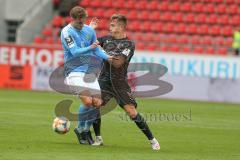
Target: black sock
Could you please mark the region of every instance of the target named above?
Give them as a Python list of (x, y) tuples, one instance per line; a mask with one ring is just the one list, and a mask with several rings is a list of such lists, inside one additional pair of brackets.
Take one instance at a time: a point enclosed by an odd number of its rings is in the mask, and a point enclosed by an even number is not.
[(141, 129), (144, 134), (145, 134), (148, 139), (148, 140), (152, 140), (154, 138), (146, 122), (142, 116), (138, 113), (136, 117), (131, 119), (135, 122), (139, 129)]
[(96, 119), (93, 123), (93, 128), (96, 136), (100, 136), (101, 120), (100, 116), (99, 118)]

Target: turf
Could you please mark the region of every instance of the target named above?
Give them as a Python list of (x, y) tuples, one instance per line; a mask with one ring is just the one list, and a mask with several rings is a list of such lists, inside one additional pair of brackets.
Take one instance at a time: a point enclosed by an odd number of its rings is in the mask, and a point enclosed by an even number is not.
[(151, 160), (155, 159), (162, 160), (240, 160), (240, 105), (232, 104), (214, 103), (158, 99), (152, 100), (138, 100), (138, 110), (146, 117), (155, 136), (160, 142), (161, 146), (161, 150), (157, 152), (151, 150), (149, 143), (144, 136), (130, 120), (126, 118), (121, 109), (118, 108), (102, 117), (102, 133), (104, 140), (104, 146), (100, 147), (83, 146), (78, 144), (75, 136), (72, 131), (77, 122), (71, 122), (71, 131), (65, 135), (59, 135), (53, 132), (51, 127), (54, 116), (54, 108), (57, 103), (66, 98), (74, 99), (74, 105), (71, 111), (76, 111), (78, 102), (75, 98), (58, 93), (6, 90), (0, 90), (0, 160), (62, 160), (106, 160), (110, 159), (119, 160), (126, 160), (130, 159), (139, 160)]

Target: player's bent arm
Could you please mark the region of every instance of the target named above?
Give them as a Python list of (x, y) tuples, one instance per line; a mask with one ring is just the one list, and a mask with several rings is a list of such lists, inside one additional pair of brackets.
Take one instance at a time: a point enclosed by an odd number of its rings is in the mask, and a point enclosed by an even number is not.
[(77, 56), (81, 54), (87, 53), (88, 51), (92, 50), (91, 46), (81, 48), (76, 46), (72, 48), (69, 48), (71, 53), (72, 53), (73, 56)]

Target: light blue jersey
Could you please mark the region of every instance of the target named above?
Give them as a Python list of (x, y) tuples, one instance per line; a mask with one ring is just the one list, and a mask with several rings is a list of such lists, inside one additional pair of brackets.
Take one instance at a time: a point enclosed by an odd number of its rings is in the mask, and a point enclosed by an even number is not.
[(67, 75), (71, 72), (85, 72), (83, 73), (95, 72), (94, 70), (95, 68), (99, 68), (99, 64), (100, 64), (102, 59), (107, 60), (108, 58), (107, 54), (99, 48), (93, 49), (89, 46), (97, 40), (96, 35), (94, 29), (87, 25), (84, 25), (82, 29), (80, 30), (79, 30), (75, 28), (70, 24), (69, 24), (63, 28), (61, 32), (61, 40), (64, 51), (64, 59), (65, 75)]

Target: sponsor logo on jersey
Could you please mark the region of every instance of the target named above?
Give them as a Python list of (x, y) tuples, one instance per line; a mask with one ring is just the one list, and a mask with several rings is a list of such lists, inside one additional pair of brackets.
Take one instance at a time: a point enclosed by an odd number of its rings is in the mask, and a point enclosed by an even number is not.
[(65, 38), (65, 40), (68, 46), (71, 48), (74, 46), (74, 42), (72, 37), (70, 36), (69, 36)]
[(122, 51), (122, 55), (123, 53), (126, 57), (127, 56), (130, 54), (130, 49), (125, 49)]

